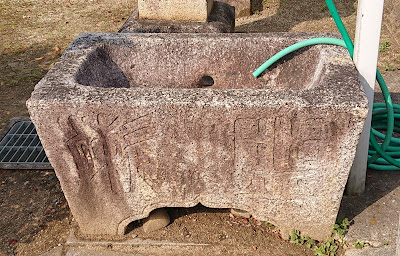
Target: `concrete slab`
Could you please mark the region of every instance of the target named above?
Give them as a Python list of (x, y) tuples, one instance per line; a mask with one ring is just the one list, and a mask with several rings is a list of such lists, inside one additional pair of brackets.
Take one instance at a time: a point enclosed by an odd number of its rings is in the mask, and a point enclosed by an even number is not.
[(398, 219), (400, 208), (400, 187), (397, 188), (371, 205), (355, 217), (353, 219), (353, 223), (350, 227), (348, 232), (345, 238), (348, 242), (352, 243), (356, 241), (368, 243), (375, 247), (383, 246), (385, 243), (396, 244), (398, 233)]
[(389, 246), (385, 246), (378, 248), (370, 248), (354, 249), (346, 251), (345, 256), (392, 256), (396, 255), (396, 246), (394, 245), (390, 246), (389, 244)]
[(396, 247), (396, 254), (397, 256), (400, 255), (400, 214), (399, 216), (399, 220), (398, 233)]
[(150, 246), (175, 246), (179, 247), (196, 246), (206, 246), (209, 244), (189, 243), (178, 243), (166, 241), (160, 241), (145, 239), (136, 238), (119, 241), (105, 240), (84, 240), (79, 238), (75, 236), (74, 231), (71, 232), (65, 244), (70, 247), (88, 246), (109, 247), (110, 245), (115, 246), (143, 246), (141, 245)]
[(77, 248), (71, 247), (73, 248), (68, 248), (68, 249), (65, 255), (68, 256), (141, 256), (141, 254), (127, 254), (125, 253), (108, 250), (93, 250), (82, 248)]

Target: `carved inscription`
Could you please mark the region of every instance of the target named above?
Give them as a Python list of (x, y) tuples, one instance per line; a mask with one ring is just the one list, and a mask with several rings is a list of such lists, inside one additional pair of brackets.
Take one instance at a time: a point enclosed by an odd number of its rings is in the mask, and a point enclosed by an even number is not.
[(325, 127), (326, 120), (319, 118), (310, 118), (302, 119), (297, 116), (275, 116), (277, 117), (254, 119), (237, 119), (234, 124), (235, 132), (235, 174), (236, 184), (238, 184), (240, 193), (247, 194), (255, 193), (268, 194), (269, 198), (274, 197), (285, 196), (286, 191), (290, 191), (291, 187), (291, 183), (300, 181), (292, 181), (293, 172), (302, 172), (297, 167), (298, 163), (309, 165), (313, 164), (317, 161), (323, 161), (330, 149), (329, 139), (332, 129)]
[[(148, 163), (148, 159), (144, 159), (141, 153), (146, 147), (142, 146), (154, 136), (154, 128), (151, 124), (151, 114), (139, 116), (126, 122), (126, 117), (122, 118), (118, 116), (104, 114), (86, 115), (80, 116), (76, 113), (74, 116), (70, 116), (65, 120), (59, 120), (59, 126), (64, 132), (66, 138), (66, 145), (74, 159), (78, 175), (80, 181), (86, 181), (91, 182), (95, 179), (100, 180), (105, 184), (101, 185), (108, 188), (115, 193), (122, 188), (124, 192), (130, 192), (135, 185), (135, 180), (132, 176), (132, 170), (136, 170), (141, 166)], [(130, 147), (137, 147), (133, 149), (134, 154), (131, 154)]]
[(107, 117), (99, 114), (93, 117), (95, 118), (86, 116), (80, 117), (69, 116), (64, 122), (59, 119), (59, 125), (64, 131), (66, 138), (67, 136), (66, 145), (74, 160), (80, 181), (83, 182), (92, 182), (96, 175), (104, 188), (108, 188), (111, 192), (116, 193), (120, 190), (120, 185), (119, 178), (113, 160), (113, 156), (115, 156), (115, 149), (111, 145), (109, 136), (107, 136), (112, 129), (118, 118), (112, 117)]
[(273, 120), (265, 119), (243, 119), (236, 119), (234, 124), (235, 136), (235, 156), (236, 182), (239, 186), (241, 193), (264, 193), (268, 182), (265, 176), (265, 170), (271, 169), (273, 168), (274, 146), (274, 133), (275, 135)]

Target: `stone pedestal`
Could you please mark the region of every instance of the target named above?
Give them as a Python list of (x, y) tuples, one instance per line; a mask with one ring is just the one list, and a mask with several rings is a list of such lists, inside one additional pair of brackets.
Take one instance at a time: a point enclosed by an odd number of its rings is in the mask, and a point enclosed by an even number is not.
[(211, 11), (213, 4), (213, 0), (138, 0), (139, 19), (162, 20), (192, 21), (206, 22), (208, 16)]
[(128, 33), (230, 33), (234, 32), (235, 24), (235, 12), (234, 7), (222, 2), (214, 2), (213, 7), (208, 17), (207, 22), (177, 21), (153, 20), (139, 19), (138, 9), (135, 9), (131, 15), (121, 28), (119, 32)]

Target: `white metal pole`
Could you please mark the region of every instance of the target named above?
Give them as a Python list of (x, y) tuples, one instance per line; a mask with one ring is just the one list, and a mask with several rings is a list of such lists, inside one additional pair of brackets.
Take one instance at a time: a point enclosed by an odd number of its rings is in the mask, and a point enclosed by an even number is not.
[(357, 147), (357, 151), (351, 170), (347, 185), (347, 194), (359, 194), (363, 193), (365, 189), (365, 185), (367, 165), (367, 160), (372, 111), (372, 107), (374, 96), (374, 90), (376, 75), (377, 62), (383, 10), (384, 0), (358, 0), (357, 21), (354, 54), (354, 61), (359, 73), (359, 76), (369, 102), (369, 111), (359, 143)]

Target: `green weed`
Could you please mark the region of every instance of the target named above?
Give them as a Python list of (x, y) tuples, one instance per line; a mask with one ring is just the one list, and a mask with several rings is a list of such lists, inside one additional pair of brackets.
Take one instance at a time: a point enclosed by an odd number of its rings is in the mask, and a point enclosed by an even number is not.
[(314, 247), (314, 251), (315, 255), (320, 256), (335, 256), (336, 252), (338, 249), (338, 247), (335, 240), (332, 238), (331, 238), (326, 242), (319, 245), (321, 246), (316, 246)]
[(360, 247), (362, 248), (366, 245), (364, 244), (366, 243), (362, 242), (355, 241), (354, 244), (355, 247)]
[(301, 245), (306, 244), (306, 247), (311, 248), (314, 244), (315, 246), (315, 240), (311, 239), (310, 237), (302, 236), (300, 232), (301, 231), (296, 230), (292, 230), (291, 235), (289, 235), (290, 242), (295, 243)]
[(379, 52), (384, 52), (389, 49), (389, 48), (391, 45), (390, 41), (389, 40), (385, 40), (380, 44), (379, 48)]
[(385, 65), (385, 71), (394, 71), (398, 69), (399, 68), (397, 68), (394, 66), (388, 63), (386, 64)]
[[(291, 234), (288, 237), (291, 243), (302, 245), (306, 245), (307, 248), (313, 248), (315, 256), (335, 256), (339, 247), (344, 247), (345, 243), (343, 239), (335, 240), (334, 238), (330, 238), (325, 242), (319, 243), (309, 237), (303, 236), (300, 231), (296, 230), (292, 230)], [(334, 223), (333, 228), (332, 234), (339, 234), (340, 238), (344, 238), (344, 236), (348, 229), (349, 225), (349, 221), (346, 217), (344, 220), (337, 220), (335, 225)], [(364, 243), (358, 243), (357, 246), (364, 246)], [(265, 225), (268, 226), (269, 223)]]
[(349, 224), (349, 222), (347, 218), (346, 218), (342, 221), (338, 220), (337, 219), (336, 224), (333, 225), (333, 231), (334, 235), (335, 233), (339, 235), (342, 239), (347, 231)]

